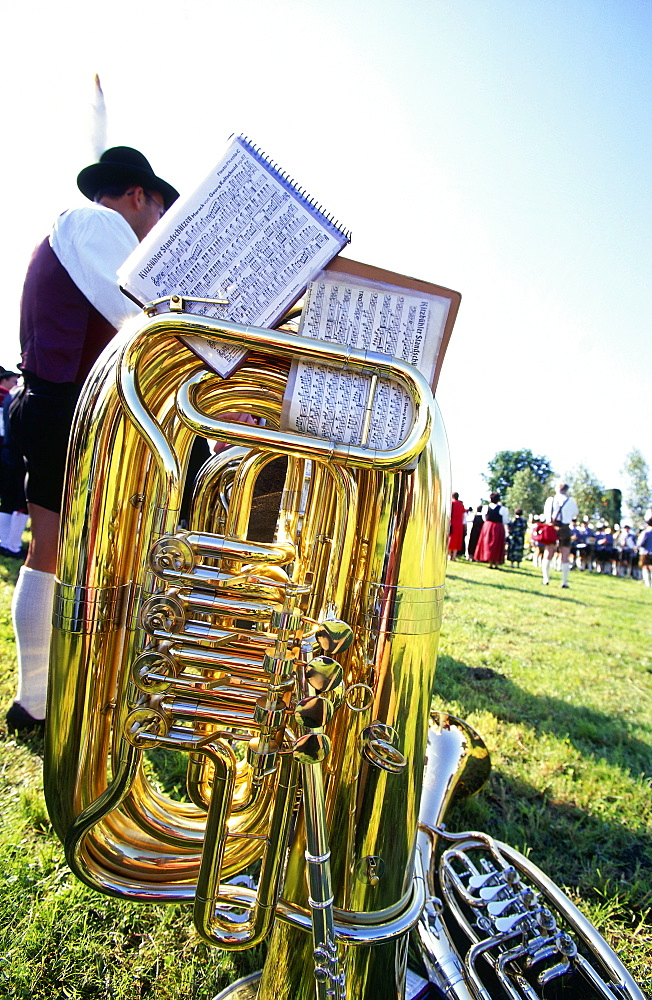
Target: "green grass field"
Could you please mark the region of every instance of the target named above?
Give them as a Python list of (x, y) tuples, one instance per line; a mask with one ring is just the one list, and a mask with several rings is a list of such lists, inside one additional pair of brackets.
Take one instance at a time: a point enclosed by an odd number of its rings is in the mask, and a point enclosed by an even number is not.
[[(435, 705), (467, 719), (483, 736), (492, 754), (493, 773), (484, 791), (467, 803), (454, 806), (446, 820), (450, 829), (481, 829), (516, 846), (561, 884), (616, 949), (643, 988), (652, 989), (652, 592), (633, 580), (571, 573), (570, 590), (560, 590), (558, 573), (548, 588), (541, 587), (538, 572), (529, 563), (514, 571), (458, 562), (450, 564)], [(209, 1000), (231, 979), (261, 965), (261, 953), (232, 956), (206, 948), (195, 936), (187, 907), (135, 906), (95, 894), (71, 878), (43, 807), (40, 741), (9, 738), (3, 726), (0, 730), (0, 788), (3, 821), (0, 836), (1, 927), (0, 995), (10, 1000), (94, 998), (173, 1000)], [(9, 606), (17, 567), (0, 558), (0, 681), (4, 707), (10, 703), (14, 688), (15, 660)]]

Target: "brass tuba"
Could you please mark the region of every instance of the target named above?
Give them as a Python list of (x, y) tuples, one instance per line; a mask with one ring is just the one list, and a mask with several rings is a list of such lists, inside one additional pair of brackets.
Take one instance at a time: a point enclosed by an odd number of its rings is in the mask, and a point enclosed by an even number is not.
[[(385, 357), (303, 339), (290, 331), (242, 327), (183, 312), (159, 315), (153, 311), (127, 325), (95, 367), (80, 398), (69, 453), (54, 609), (45, 756), (45, 792), (50, 815), (75, 875), (100, 892), (140, 901), (192, 901), (196, 928), (204, 940), (221, 948), (244, 949), (268, 938), (268, 958), (261, 973), (233, 985), (221, 997), (290, 1000), (321, 998), (392, 1000), (406, 996), (408, 940), (421, 942), (424, 978), (451, 1000), (540, 997), (537, 985), (577, 976), (600, 997), (643, 997), (608, 947), (543, 876), (521, 866), (520, 855), (480, 834), (448, 835), (441, 821), (453, 789), (477, 790), (487, 773), (488, 757), (480, 739), (464, 724), (430, 712), (445, 576), (449, 495), (447, 446), (438, 410), (426, 381), (412, 367)], [(399, 381), (412, 397), (414, 420), (402, 445), (383, 452), (280, 431), (280, 417), (290, 363), (297, 357)], [(226, 380), (208, 372), (184, 342), (189, 337), (237, 344), (250, 352), (244, 364)], [(287, 461), (284, 484), (267, 537), (253, 527), (265, 472), (278, 456)], [(197, 478), (187, 525), (178, 526), (192, 444), (198, 434), (230, 445), (207, 461)], [(162, 748), (185, 756), (187, 797), (182, 801), (161, 793), (151, 768)], [(265, 426), (228, 422), (232, 412), (253, 413)], [(447, 836), (454, 846), (438, 861), (438, 842)]]

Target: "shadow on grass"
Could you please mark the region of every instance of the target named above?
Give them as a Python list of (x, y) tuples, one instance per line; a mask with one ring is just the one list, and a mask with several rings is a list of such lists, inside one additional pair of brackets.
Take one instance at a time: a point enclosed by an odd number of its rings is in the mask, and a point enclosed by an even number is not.
[(472, 667), (447, 655), (441, 655), (438, 659), (436, 693), (446, 703), (456, 702), (461, 705), (463, 716), (476, 712), (489, 711), (499, 719), (509, 723), (527, 725), (539, 733), (547, 733), (569, 741), (581, 754), (606, 761), (627, 771), (634, 777), (652, 775), (652, 747), (628, 733), (628, 723), (615, 712), (599, 712), (584, 706), (578, 706), (550, 696), (529, 694), (502, 674), (487, 667)]
[[(634, 593), (641, 596), (636, 597), (629, 595), (627, 596), (628, 604), (631, 608), (632, 605), (638, 605), (646, 608), (649, 612), (652, 608), (652, 599), (648, 600), (642, 583), (640, 589), (635, 590)], [(605, 594), (600, 597), (606, 601), (621, 601), (623, 595)]]
[(453, 805), (446, 817), (446, 827), (453, 832), (479, 828), (525, 853), (557, 883), (575, 888), (586, 898), (599, 902), (605, 893), (626, 895), (627, 920), (632, 921), (632, 913), (652, 924), (650, 873), (652, 866), (652, 836), (643, 826), (635, 829), (589, 814), (572, 803), (558, 801), (521, 779), (511, 779), (496, 769), (477, 797)]
[[(558, 882), (579, 887), (582, 893), (599, 901), (600, 892), (619, 894), (622, 880), (628, 883), (627, 893), (634, 897), (629, 902), (640, 915), (652, 905), (651, 879), (652, 865), (652, 834), (641, 822), (627, 825), (582, 809), (572, 801), (557, 799), (549, 790), (537, 788), (522, 779), (505, 774), (498, 767), (493, 770), (487, 785), (479, 797), (453, 807), (447, 822), (453, 830), (476, 826), (522, 850), (529, 849), (533, 860)], [(629, 733), (627, 722), (614, 714), (572, 705), (553, 697), (530, 695), (503, 675), (487, 667), (473, 667), (444, 654), (438, 661), (437, 694), (445, 703), (456, 703), (455, 711), (464, 716), (485, 710), (503, 722), (531, 727), (537, 734), (551, 735), (567, 741), (584, 757), (608, 762), (635, 777), (652, 774), (652, 747)]]
[[(555, 585), (551, 580), (551, 584), (545, 587), (541, 583), (541, 593), (537, 594), (535, 589), (508, 585), (510, 584), (499, 581), (508, 579), (507, 575), (499, 578), (495, 583), (482, 579), (476, 580), (457, 576), (451, 573), (447, 573), (446, 580), (457, 580), (464, 584), (477, 585), (483, 588), (492, 588), (505, 592), (512, 591), (520, 595), (525, 591), (535, 597), (539, 596), (546, 600), (555, 600), (587, 606), (587, 602), (572, 597), (568, 594), (555, 593)], [(510, 570), (509, 573), (519, 573), (532, 581), (532, 575), (522, 571)], [(560, 584), (556, 583), (556, 588), (561, 590)]]
[[(539, 575), (533, 576), (532, 570), (522, 569), (513, 569), (504, 567), (489, 580), (484, 577), (476, 579), (466, 576), (457, 575), (449, 570), (445, 579), (458, 581), (463, 584), (478, 585), (505, 591), (513, 591), (520, 594), (524, 591), (535, 596), (575, 603), (584, 606), (590, 606), (592, 602), (572, 597), (570, 593), (561, 594), (555, 592), (561, 589), (560, 583), (561, 579), (560, 575), (554, 571), (549, 585), (544, 587)], [(648, 609), (652, 608), (652, 599), (648, 600), (641, 582), (618, 577), (608, 577), (633, 587), (626, 596), (629, 605), (639, 605)], [(605, 590), (600, 592), (600, 600), (611, 601), (621, 601), (624, 594), (612, 594)], [(523, 587), (508, 584), (509, 579), (516, 576), (523, 577), (531, 582), (531, 586)], [(582, 576), (571, 573), (569, 580), (569, 589), (572, 593)], [(591, 574), (586, 579), (597, 580), (600, 576)]]

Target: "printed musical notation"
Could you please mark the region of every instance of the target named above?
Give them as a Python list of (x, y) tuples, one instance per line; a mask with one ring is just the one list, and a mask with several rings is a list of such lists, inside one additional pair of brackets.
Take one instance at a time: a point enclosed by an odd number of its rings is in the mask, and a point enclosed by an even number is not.
[[(335, 269), (350, 262), (336, 260), (328, 271), (322, 271), (309, 285), (299, 333), (304, 337), (333, 342), (398, 358), (416, 367), (432, 382), (451, 306), (451, 296), (368, 280)], [(301, 361), (293, 364), (283, 408), (283, 429), (306, 433), (340, 443), (361, 444), (372, 377)], [(366, 447), (374, 449), (391, 449), (401, 444), (409, 432), (413, 414), (412, 400), (400, 385), (386, 378), (378, 378), (374, 391)]]
[[(117, 277), (127, 293), (143, 304), (177, 292), (185, 297), (226, 299), (229, 305), (219, 306), (203, 303), (187, 303), (188, 311), (261, 327), (272, 326), (303, 293), (309, 281), (348, 241), (348, 236), (284, 174), (242, 136), (233, 140), (221, 161), (191, 196), (174, 205), (123, 265)], [(217, 355), (203, 344), (202, 355), (209, 364), (212, 356), (220, 373), (225, 375)], [(233, 355), (244, 356), (240, 348), (221, 352), (221, 359), (229, 357), (227, 368), (232, 368)]]
[[(360, 445), (362, 438), (367, 404), (371, 387), (371, 378), (348, 371), (337, 371), (325, 366), (299, 362), (293, 366), (289, 378), (284, 409), (283, 429), (294, 431), (341, 443)], [(412, 402), (402, 387), (388, 379), (379, 378), (375, 386), (371, 416), (365, 447), (382, 450), (398, 446), (406, 437), (411, 426), (413, 411)]]
[(390, 288), (370, 283), (366, 285), (347, 275), (333, 270), (325, 273), (311, 283), (302, 318), (301, 335), (321, 340), (338, 342), (355, 348), (372, 350), (401, 359), (418, 367), (429, 377), (437, 353), (450, 303), (447, 299), (396, 287)]

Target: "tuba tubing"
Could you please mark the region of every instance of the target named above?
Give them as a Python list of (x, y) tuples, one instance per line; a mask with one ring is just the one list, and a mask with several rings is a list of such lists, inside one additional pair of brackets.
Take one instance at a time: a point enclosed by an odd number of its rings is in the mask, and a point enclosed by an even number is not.
[[(600, 997), (643, 998), (613, 952), (555, 885), (518, 853), (482, 834), (448, 834), (442, 821), (454, 796), (479, 790), (490, 766), (481, 738), (457, 719), (430, 711), (445, 580), (450, 485), (447, 446), (436, 404), (424, 379), (408, 364), (295, 336), (177, 313), (131, 320), (99, 360), (80, 396), (69, 452), (54, 607), (44, 765), (47, 806), (71, 867), (80, 879), (103, 893), (139, 901), (192, 902), (196, 931), (210, 944), (237, 950), (269, 939), (268, 959), (261, 973), (231, 987), (220, 996), (261, 1000), (404, 999), (409, 933), (419, 942), (428, 979), (450, 1000), (533, 1000), (541, 983), (576, 974)], [(383, 451), (279, 431), (289, 364), (300, 357), (369, 375), (372, 394), (378, 377), (396, 379), (409, 391), (414, 424), (400, 447)], [(272, 542), (249, 538), (257, 482), (278, 454), (288, 461)], [(227, 380), (207, 372), (181, 339), (189, 335), (245, 346), (252, 354)], [(208, 460), (196, 480), (188, 527), (178, 526), (191, 445), (196, 434), (219, 438), (231, 446)], [(151, 773), (157, 753), (179, 753), (187, 761), (187, 802), (160, 791)], [(223, 415), (236, 410), (264, 418), (265, 426), (228, 423)], [(253, 889), (231, 883), (233, 877), (256, 869)]]
[[(428, 899), (416, 932), (429, 979), (448, 997), (458, 1000), (494, 1000), (479, 967), (482, 955), (510, 1000), (530, 1000), (537, 995), (521, 971), (515, 971), (517, 959), (542, 962), (539, 981), (543, 984), (574, 971), (578, 978), (571, 989), (579, 990), (590, 985), (594, 992), (590, 995), (610, 1000), (615, 996), (632, 1000), (646, 999), (616, 954), (589, 921), (558, 886), (528, 858), (514, 848), (481, 832), (451, 833), (442, 820), (453, 799), (477, 793), (490, 773), (489, 756), (479, 736), (468, 724), (445, 713), (433, 712), (419, 824), (419, 841), (426, 873)], [(495, 876), (495, 897), (504, 900), (505, 912), (515, 912), (513, 927), (500, 928), (498, 917), (493, 927), (478, 929), (485, 905), (462, 885), (448, 858), (469, 857), (476, 849), (496, 861), (496, 871), (508, 873), (505, 882)], [(554, 915), (551, 925), (537, 931), (547, 939), (548, 956), (540, 940), (529, 946), (523, 925), (537, 909)], [(521, 884), (512, 871), (519, 873), (530, 894), (532, 886), (541, 895), (522, 907), (509, 885)], [(463, 959), (456, 948), (458, 928), (463, 928), (469, 947)], [(475, 908), (476, 923), (470, 924), (460, 900)], [(441, 841), (454, 845), (442, 854)], [(580, 954), (574, 940), (580, 943), (586, 954)], [(475, 875), (476, 885), (483, 877)], [(544, 958), (551, 961), (544, 969)]]
[[(413, 464), (428, 440), (432, 425), (431, 391), (427, 381), (416, 368), (398, 359), (390, 359), (385, 355), (315, 340), (276, 330), (272, 339), (268, 330), (211, 320), (202, 316), (192, 315), (176, 316), (170, 315), (141, 320), (139, 334), (128, 340), (118, 357), (119, 389), (122, 399), (149, 445), (153, 454), (157, 455), (167, 475), (174, 478), (178, 475), (176, 458), (165, 436), (147, 414), (136, 381), (141, 355), (149, 349), (149, 342), (161, 331), (170, 332), (172, 323), (178, 321), (178, 336), (199, 336), (212, 340), (216, 338), (249, 350), (260, 349), (284, 359), (310, 361), (369, 375), (375, 381), (376, 376), (394, 379), (406, 389), (415, 407), (413, 426), (400, 447), (379, 451), (362, 446), (345, 445), (302, 434), (282, 433), (253, 425), (240, 424), (207, 417), (196, 405), (198, 391), (207, 379), (214, 382), (214, 374), (201, 371), (179, 385), (176, 408), (187, 426), (197, 434), (245, 447), (261, 447), (273, 453), (306, 455), (352, 467), (385, 469), (395, 471)], [(223, 404), (224, 412), (232, 412), (235, 402), (227, 396)], [(124, 330), (133, 330), (133, 320)]]

